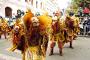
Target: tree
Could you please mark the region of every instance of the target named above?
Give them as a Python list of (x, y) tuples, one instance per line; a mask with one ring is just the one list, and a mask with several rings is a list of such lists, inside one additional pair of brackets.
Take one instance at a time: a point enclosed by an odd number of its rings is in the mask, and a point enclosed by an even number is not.
[(71, 8), (76, 14), (78, 11), (80, 7), (83, 11), (86, 6), (89, 10), (90, 8), (90, 0), (72, 0), (71, 4), (72, 8)]

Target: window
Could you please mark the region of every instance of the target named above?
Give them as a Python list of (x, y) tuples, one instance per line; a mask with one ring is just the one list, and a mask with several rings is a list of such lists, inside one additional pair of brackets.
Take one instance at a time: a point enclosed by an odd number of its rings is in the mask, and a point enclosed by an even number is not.
[(12, 9), (10, 7), (6, 7), (5, 10), (5, 16), (8, 17), (12, 17)]
[(41, 3), (41, 9), (42, 7), (42, 1)]
[(33, 5), (33, 0), (31, 0), (31, 4)]
[(38, 2), (37, 0), (36, 3), (36, 7), (37, 9)]

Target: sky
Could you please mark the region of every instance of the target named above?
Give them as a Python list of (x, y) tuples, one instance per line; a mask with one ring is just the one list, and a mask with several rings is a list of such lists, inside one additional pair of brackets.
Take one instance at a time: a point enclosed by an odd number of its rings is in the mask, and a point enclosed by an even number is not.
[(60, 9), (64, 9), (68, 7), (67, 6), (69, 5), (69, 2), (71, 2), (71, 0), (57, 0), (57, 3)]

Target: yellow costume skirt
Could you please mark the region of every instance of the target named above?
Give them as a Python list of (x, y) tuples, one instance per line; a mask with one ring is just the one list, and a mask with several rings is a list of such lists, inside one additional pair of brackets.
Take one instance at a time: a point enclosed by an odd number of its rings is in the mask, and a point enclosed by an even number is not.
[(26, 50), (25, 55), (25, 59), (28, 60), (45, 60), (45, 57), (41, 54), (40, 56), (40, 52), (41, 52), (43, 51), (39, 49), (39, 46), (33, 46), (31, 47), (30, 47)]
[[(53, 37), (52, 41), (56, 41), (57, 43), (62, 42), (62, 44), (65, 39), (63, 33), (59, 33), (61, 34), (57, 34), (53, 35), (52, 39)], [(63, 45), (64, 45), (64, 44), (63, 43)]]

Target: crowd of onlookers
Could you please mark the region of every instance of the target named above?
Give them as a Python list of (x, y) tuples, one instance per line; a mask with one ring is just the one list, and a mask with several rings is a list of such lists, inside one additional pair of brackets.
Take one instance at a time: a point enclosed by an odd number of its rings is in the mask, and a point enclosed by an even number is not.
[(79, 19), (81, 20), (80, 23), (80, 34), (83, 35), (89, 35), (90, 33), (90, 16), (86, 16)]

